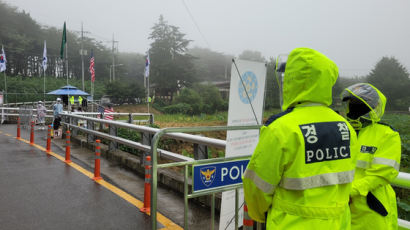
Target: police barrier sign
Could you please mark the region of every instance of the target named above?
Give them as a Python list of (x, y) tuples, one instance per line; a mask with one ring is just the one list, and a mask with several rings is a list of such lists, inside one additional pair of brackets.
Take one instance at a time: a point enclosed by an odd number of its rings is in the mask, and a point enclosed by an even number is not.
[(242, 183), (242, 176), (250, 160), (240, 160), (238, 161), (233, 161), (218, 163), (211, 164), (197, 165), (193, 166), (193, 193), (206, 190), (209, 190)]

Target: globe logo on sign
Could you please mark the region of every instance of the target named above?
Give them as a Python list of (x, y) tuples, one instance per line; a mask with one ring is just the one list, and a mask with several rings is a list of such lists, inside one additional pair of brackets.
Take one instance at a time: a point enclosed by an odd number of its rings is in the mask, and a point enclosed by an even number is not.
[[(245, 104), (248, 104), (253, 101), (257, 94), (258, 86), (258, 84), (256, 76), (253, 72), (249, 71), (247, 71), (241, 76), (243, 83), (239, 81), (238, 89), (238, 93), (241, 101)], [(243, 84), (245, 85), (246, 91), (244, 89)], [(248, 98), (249, 95), (249, 100)]]

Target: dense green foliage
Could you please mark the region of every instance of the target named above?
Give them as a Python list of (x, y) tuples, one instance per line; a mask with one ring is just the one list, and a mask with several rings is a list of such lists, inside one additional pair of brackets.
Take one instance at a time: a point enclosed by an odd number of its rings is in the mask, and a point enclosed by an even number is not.
[[(409, 127), (410, 121), (410, 115), (406, 114), (386, 114), (381, 121), (390, 125), (400, 133), (401, 140), (402, 144), (402, 152), (400, 166), (400, 171), (403, 172), (410, 173), (410, 125)], [(398, 188), (395, 187), (398, 203), (398, 208), (399, 218), (407, 220), (410, 220), (410, 192), (408, 189)]]
[(409, 74), (403, 65), (400, 64), (398, 60), (393, 57), (383, 57), (376, 65), (370, 73), (367, 78), (368, 82), (372, 84), (376, 87), (383, 92), (388, 99), (387, 108), (392, 109), (402, 109), (407, 110), (410, 105), (410, 83)]
[[(7, 68), (6, 72), (7, 76), (42, 77), (43, 73), (41, 66), (44, 40), (47, 42), (47, 47), (48, 67), (45, 73), (48, 76), (52, 76), (65, 79), (66, 75), (65, 65), (60, 58), (60, 49), (61, 45), (63, 21), (61, 23), (61, 28), (48, 27), (40, 25), (27, 13), (0, 1), (0, 40), (0, 44), (4, 46), (7, 59)], [(110, 67), (112, 64), (112, 50), (103, 45), (101, 42), (89, 37), (84, 37), (83, 42), (84, 49), (88, 54), (84, 56), (84, 74), (85, 82), (89, 82), (91, 77), (88, 69), (91, 50), (93, 50), (95, 61), (96, 83), (107, 81), (110, 76)], [(142, 54), (122, 53), (114, 52), (116, 61), (116, 65), (121, 65), (116, 68), (116, 79), (123, 80), (132, 80), (142, 84), (143, 80), (142, 75), (144, 68), (145, 61)], [(68, 61), (69, 75), (70, 79), (82, 79), (82, 69), (80, 52), (81, 44), (81, 38), (78, 32), (71, 29), (73, 25), (67, 24)]]
[[(223, 100), (218, 90), (215, 86), (211, 85), (196, 84), (191, 88), (185, 88), (181, 90), (179, 94), (175, 99), (172, 104), (159, 109), (163, 112), (173, 114), (177, 113), (193, 115), (202, 113), (211, 114), (215, 113), (217, 111), (223, 111), (227, 110), (228, 106), (227, 102)], [(159, 108), (158, 103), (156, 108)], [(159, 103), (162, 103), (161, 100)]]
[[(17, 102), (38, 101), (44, 99), (44, 78), (29, 77), (15, 76), (13, 77), (7, 76), (7, 102), (12, 103)], [(63, 78), (59, 78), (51, 77), (47, 76), (45, 80), (45, 93), (50, 92), (59, 88), (66, 85), (67, 80)], [(102, 82), (96, 82), (94, 86), (94, 94), (96, 98), (101, 97), (105, 92), (105, 88)], [(81, 90), (82, 84), (81, 80), (77, 79), (69, 79), (69, 84), (77, 87)], [(50, 95), (46, 95), (45, 98), (47, 100), (55, 100), (57, 96)], [(86, 82), (85, 86), (86, 92), (90, 92), (90, 82)], [(4, 75), (0, 73), (0, 81), (4, 83)], [(4, 89), (4, 85), (5, 84), (0, 84), (0, 90)]]
[(129, 82), (121, 81), (115, 81), (110, 83), (110, 82), (105, 85), (106, 89), (106, 94), (111, 98), (111, 102), (115, 104), (121, 104), (125, 103), (132, 104), (136, 103), (136, 98), (143, 98), (144, 96), (144, 90), (140, 85), (135, 82), (127, 83)]
[(192, 61), (193, 57), (187, 54), (188, 47), (190, 40), (185, 39), (185, 34), (181, 33), (178, 27), (168, 24), (161, 15), (158, 22), (152, 27), (152, 31), (148, 39), (153, 39), (149, 53), (151, 62), (150, 69), (150, 78), (157, 91), (158, 91), (163, 95), (169, 95), (172, 102), (173, 95), (180, 89), (185, 86), (189, 86), (196, 81)]

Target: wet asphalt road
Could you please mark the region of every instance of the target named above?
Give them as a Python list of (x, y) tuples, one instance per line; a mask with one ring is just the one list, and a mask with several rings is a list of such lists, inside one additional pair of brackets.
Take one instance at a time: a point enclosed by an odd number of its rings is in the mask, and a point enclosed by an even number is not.
[[(121, 198), (93, 181), (89, 178), (63, 162), (28, 144), (15, 139), (15, 126), (1, 126), (0, 143), (0, 229), (93, 229), (150, 229), (150, 217), (138, 211), (136, 207)], [(38, 136), (45, 136), (46, 131), (36, 131), (36, 143), (45, 147), (45, 139)], [(22, 129), (22, 138), (29, 140), (29, 133)], [(5, 132), (13, 135), (6, 137)]]

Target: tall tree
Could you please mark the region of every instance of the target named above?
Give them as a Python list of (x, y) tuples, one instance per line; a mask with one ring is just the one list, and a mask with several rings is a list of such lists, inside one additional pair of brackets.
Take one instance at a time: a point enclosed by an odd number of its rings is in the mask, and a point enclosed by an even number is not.
[(278, 83), (275, 74), (275, 59), (271, 57), (268, 62), (267, 65), (266, 87), (265, 104), (265, 109), (274, 108), (280, 108), (279, 93)]
[(376, 65), (371, 71), (366, 80), (382, 91), (388, 99), (387, 107), (391, 109), (405, 109), (409, 106), (408, 102), (410, 101), (410, 91), (408, 90), (410, 87), (410, 83), (409, 74), (405, 67), (394, 57), (383, 57)]
[(152, 31), (149, 37), (149, 39), (155, 40), (151, 43), (150, 58), (151, 63), (150, 68), (150, 72), (151, 82), (154, 83), (156, 89), (159, 90), (161, 95), (171, 96), (171, 101), (175, 92), (182, 87), (191, 85), (196, 80), (194, 77), (194, 70), (192, 62), (193, 57), (187, 53), (187, 48), (191, 40), (186, 39), (184, 34), (180, 32), (178, 27), (168, 24), (161, 15), (158, 22), (152, 27)]

